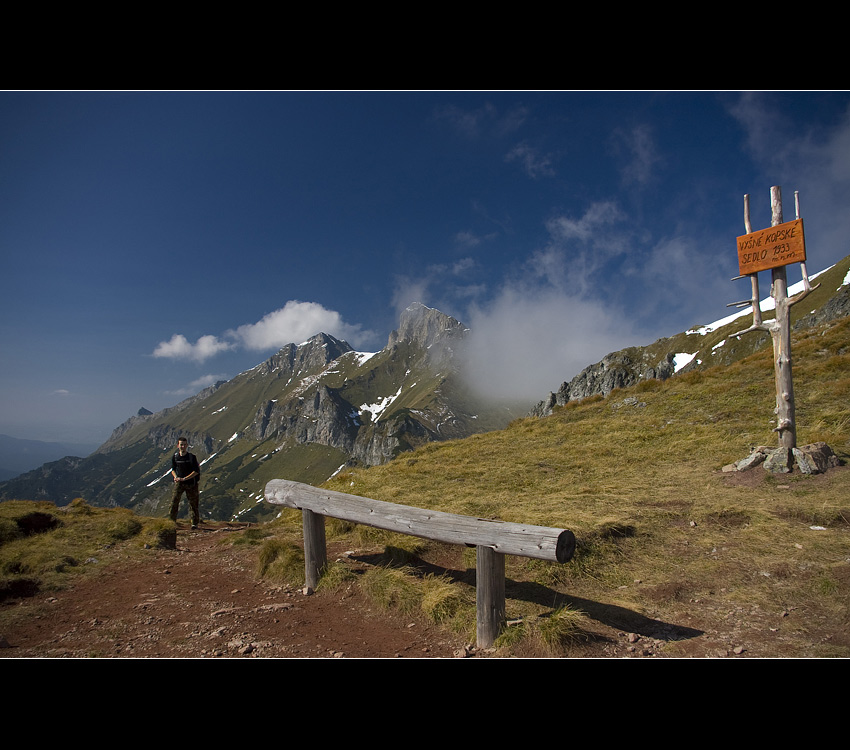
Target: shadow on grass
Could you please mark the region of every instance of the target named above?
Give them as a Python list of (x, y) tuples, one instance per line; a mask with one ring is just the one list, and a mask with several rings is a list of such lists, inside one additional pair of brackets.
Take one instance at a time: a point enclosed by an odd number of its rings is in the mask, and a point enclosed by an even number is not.
[[(506, 579), (505, 590), (506, 598), (525, 601), (554, 609), (566, 606), (581, 612), (589, 618), (607, 627), (667, 642), (681, 641), (705, 635), (700, 630), (651, 618), (622, 606), (604, 603), (569, 595), (538, 583)], [(475, 587), (476, 583), (476, 569), (457, 570), (435, 565), (415, 556), (411, 556), (404, 564), (423, 575), (443, 576), (453, 582)], [(394, 563), (387, 554), (367, 554), (351, 557), (364, 564), (386, 566)]]

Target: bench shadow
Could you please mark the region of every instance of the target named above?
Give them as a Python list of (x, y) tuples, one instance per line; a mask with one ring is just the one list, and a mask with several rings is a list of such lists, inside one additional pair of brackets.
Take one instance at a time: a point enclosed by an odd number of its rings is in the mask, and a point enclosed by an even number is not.
[[(703, 631), (693, 628), (652, 618), (619, 605), (614, 605), (565, 594), (538, 583), (517, 581), (506, 577), (505, 590), (507, 598), (526, 601), (553, 609), (566, 606), (579, 611), (589, 618), (607, 627), (666, 642), (683, 641), (704, 635)], [(476, 587), (476, 572), (474, 568), (458, 570), (435, 565), (415, 556), (411, 556), (402, 564), (424, 575), (442, 576), (454, 582)], [(370, 565), (393, 565), (393, 560), (389, 554), (374, 554), (352, 555), (351, 559)]]

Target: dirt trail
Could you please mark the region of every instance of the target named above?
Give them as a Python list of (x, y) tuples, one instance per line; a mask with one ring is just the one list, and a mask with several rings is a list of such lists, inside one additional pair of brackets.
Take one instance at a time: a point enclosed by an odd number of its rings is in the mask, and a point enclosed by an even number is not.
[[(242, 526), (223, 523), (204, 524), (198, 531), (180, 523), (176, 549), (121, 553), (113, 560), (90, 563), (103, 568), (66, 590), (0, 604), (1, 622), (16, 623), (0, 627), (0, 658), (486, 658), (500, 654), (477, 650), (421, 617), (410, 617), (375, 607), (361, 592), (356, 582), (344, 590), (306, 595), (299, 589), (278, 586), (257, 579), (258, 546), (228, 544), (229, 537)], [(817, 643), (843, 647), (850, 641), (846, 612), (831, 618), (816, 616), (804, 608), (770, 611), (709, 597), (676, 604), (643, 614), (622, 607), (570, 596), (566, 603), (586, 613), (594, 636), (586, 643), (571, 647), (570, 656), (595, 658), (688, 657), (797, 657), (814, 655)], [(834, 569), (841, 586), (850, 586), (850, 564)], [(636, 581), (645, 590), (648, 603), (664, 592)], [(516, 596), (529, 595), (519, 583)], [(540, 656), (515, 652), (514, 656)]]
[(194, 531), (180, 525), (176, 550), (151, 550), (145, 556), (108, 563), (100, 574), (81, 581), (69, 590), (3, 605), (29, 608), (28, 616), (0, 634), (0, 658), (125, 658), (132, 657), (231, 658), (450, 658), (469, 655), (468, 649), (434, 626), (373, 608), (354, 585), (349, 591), (306, 595), (302, 591), (264, 583), (256, 578), (257, 547), (221, 544), (233, 530), (227, 526), (206, 526)]

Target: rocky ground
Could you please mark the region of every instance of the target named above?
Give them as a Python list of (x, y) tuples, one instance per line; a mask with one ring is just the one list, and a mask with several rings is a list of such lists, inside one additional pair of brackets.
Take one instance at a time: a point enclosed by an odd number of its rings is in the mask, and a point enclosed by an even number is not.
[[(424, 619), (378, 609), (363, 595), (356, 583), (343, 590), (306, 594), (301, 589), (279, 586), (257, 579), (258, 547), (225, 543), (239, 527), (221, 522), (192, 530), (180, 524), (176, 550), (157, 550), (91, 563), (103, 568), (65, 590), (1, 604), (0, 658), (489, 658), (507, 656), (545, 657), (546, 652), (480, 650)], [(842, 655), (850, 645), (850, 623), (845, 612), (825, 617), (801, 607), (765, 609), (708, 597), (655, 608), (651, 602), (676, 600), (675, 594), (636, 581), (648, 606), (641, 612), (574, 596), (567, 603), (587, 614), (588, 638), (570, 648), (568, 656), (591, 658), (729, 658), (804, 657), (821, 655), (825, 646)], [(844, 563), (832, 571), (842, 589), (850, 590), (850, 564)], [(343, 550), (329, 551), (337, 557)]]
[(194, 658), (234, 657), (339, 658), (441, 658), (468, 657), (475, 653), (430, 624), (399, 617), (372, 607), (353, 585), (349, 591), (306, 595), (303, 591), (264, 583), (256, 577), (257, 547), (220, 544), (233, 527), (204, 525), (196, 531), (180, 525), (176, 550), (152, 550), (141, 559), (111, 562), (100, 574), (86, 579), (67, 590), (2, 605), (27, 608), (26, 616), (13, 618), (18, 623), (0, 633), (0, 658), (169, 657)]

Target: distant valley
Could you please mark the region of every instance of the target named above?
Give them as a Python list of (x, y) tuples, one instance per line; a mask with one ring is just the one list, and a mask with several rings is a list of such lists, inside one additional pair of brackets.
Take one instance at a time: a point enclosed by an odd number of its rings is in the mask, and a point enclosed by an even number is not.
[(86, 456), (92, 453), (98, 448), (98, 444), (84, 444), (57, 442), (48, 442), (36, 440), (22, 439), (0, 434), (0, 481), (4, 481), (17, 476), (22, 473), (35, 469), (45, 463), (55, 461), (68, 455), (79, 456)]

